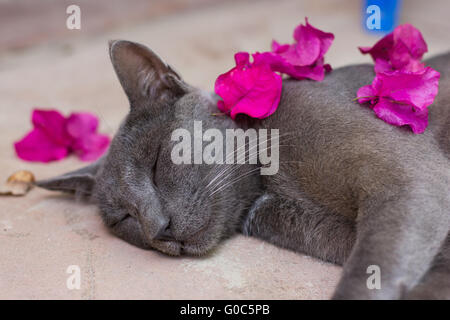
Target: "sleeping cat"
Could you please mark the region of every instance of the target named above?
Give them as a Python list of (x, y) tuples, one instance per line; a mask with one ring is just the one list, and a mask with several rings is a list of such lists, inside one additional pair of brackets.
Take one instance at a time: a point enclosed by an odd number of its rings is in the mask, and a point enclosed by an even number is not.
[[(240, 116), (234, 121), (225, 116), (216, 116), (218, 96), (190, 86), (168, 65), (149, 49), (142, 45), (126, 41), (112, 41), (110, 45), (110, 58), (130, 103), (130, 111), (113, 140), (107, 154), (96, 162), (82, 169), (51, 179), (37, 182), (38, 186), (52, 190), (70, 191), (90, 197), (98, 204), (104, 222), (116, 235), (133, 244), (145, 248), (153, 248), (171, 255), (202, 255), (213, 249), (222, 240), (238, 232), (263, 239), (277, 245), (345, 266), (342, 276), (334, 295), (336, 299), (450, 298), (450, 107), (450, 53), (425, 62), (441, 73), (439, 94), (430, 109), (429, 126), (424, 134), (414, 135), (408, 128), (391, 126), (377, 118), (369, 108), (352, 101), (358, 88), (371, 82), (374, 76), (372, 65), (354, 65), (334, 70), (321, 82), (284, 80), (281, 102), (275, 114), (261, 121)], [(178, 127), (193, 131), (193, 120), (202, 121), (204, 127), (224, 130), (231, 128), (279, 129), (280, 160), (278, 174), (263, 176), (259, 174), (258, 165), (243, 164), (239, 165), (174, 164), (170, 158), (174, 143), (170, 135)], [(381, 289), (369, 289), (367, 283), (369, 266), (378, 266), (381, 273)]]

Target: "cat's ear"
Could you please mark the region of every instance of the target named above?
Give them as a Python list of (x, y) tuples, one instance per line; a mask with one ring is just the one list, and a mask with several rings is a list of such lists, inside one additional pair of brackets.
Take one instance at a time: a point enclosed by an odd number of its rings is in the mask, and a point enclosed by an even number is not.
[(101, 160), (100, 160), (87, 166), (77, 170), (69, 172), (59, 176), (52, 178), (44, 180), (39, 180), (35, 182), (36, 186), (50, 190), (67, 192), (76, 194), (81, 196), (90, 197), (95, 184), (95, 177), (101, 165)]
[(121, 40), (109, 41), (110, 57), (116, 73), (123, 88), (129, 99), (132, 110), (153, 105), (163, 102), (170, 102), (186, 93), (188, 87), (177, 73), (156, 54), (148, 48), (140, 44), (128, 41)]

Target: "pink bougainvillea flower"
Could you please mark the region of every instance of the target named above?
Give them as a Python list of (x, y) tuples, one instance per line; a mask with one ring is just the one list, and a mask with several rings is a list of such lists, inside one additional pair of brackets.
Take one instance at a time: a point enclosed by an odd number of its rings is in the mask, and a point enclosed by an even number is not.
[(97, 159), (105, 152), (109, 145), (110, 141), (108, 136), (96, 133), (98, 126), (98, 118), (90, 113), (72, 113), (67, 120), (67, 127), (66, 125), (67, 132), (72, 139), (71, 149), (84, 161), (89, 161)]
[(398, 126), (409, 125), (414, 133), (418, 134), (424, 132), (428, 124), (428, 112), (427, 107), (432, 104), (438, 92), (438, 86), (440, 73), (429, 67), (427, 67), (415, 72), (403, 71), (397, 71), (377, 74), (371, 85), (361, 87), (358, 91), (357, 96), (359, 103), (369, 102), (374, 111), (377, 116), (386, 122)]
[(34, 110), (32, 114), (32, 123), (34, 127), (23, 139), (14, 144), (17, 155), (23, 160), (34, 161), (47, 162), (64, 158), (69, 153), (70, 139), (65, 130), (66, 120), (62, 114), (54, 110)]
[(399, 70), (414, 71), (418, 71), (424, 68), (424, 66), (420, 61), (422, 57), (427, 51), (427, 45), (420, 32), (410, 24), (406, 24), (396, 27), (394, 31), (380, 40), (372, 47), (358, 47), (362, 54), (370, 54), (375, 62), (375, 72), (381, 72)]
[(328, 64), (324, 64), (324, 55), (329, 49), (334, 39), (334, 35), (315, 28), (308, 23), (308, 19), (305, 17), (305, 25), (301, 24), (295, 29), (293, 36), (296, 42), (292, 44), (280, 44), (273, 39), (272, 46), (272, 51), (259, 54), (258, 58), (271, 65), (272, 70), (287, 74), (292, 77), (300, 80), (306, 78), (318, 81), (323, 80), (325, 72), (331, 71), (331, 66)]
[(34, 109), (32, 115), (32, 123), (34, 127), (24, 138), (14, 144), (15, 149), (19, 158), (28, 161), (48, 162), (61, 159), (67, 156), (72, 151), (76, 152), (82, 160), (94, 160), (103, 154), (109, 144), (109, 137), (97, 134), (98, 121), (96, 117), (90, 114), (84, 113), (74, 113), (70, 117), (66, 118), (56, 110), (42, 110)]
[(282, 82), (282, 78), (269, 67), (271, 66), (263, 61), (255, 61), (250, 63), (248, 52), (240, 52), (235, 54), (236, 67), (218, 77), (215, 83), (215, 92), (223, 99), (217, 102), (219, 110), (230, 115), (233, 120), (237, 114), (246, 114), (254, 118), (264, 118), (273, 114), (278, 106), (281, 96)]
[(251, 64), (249, 54), (245, 52), (240, 52), (235, 55), (236, 67), (218, 77), (215, 84), (215, 92), (223, 99), (218, 102), (218, 109), (234, 118), (240, 113), (256, 118), (264, 118), (270, 116), (277, 108), (281, 97), (282, 79), (276, 72), (287, 74), (296, 79), (310, 79), (318, 81), (323, 80), (325, 73), (331, 71), (331, 66), (324, 63), (324, 56), (330, 47), (334, 38), (334, 34), (324, 32), (311, 26), (305, 17), (305, 25), (299, 25), (294, 31), (293, 36), (295, 40), (295, 44), (279, 44), (275, 39), (272, 43), (272, 51), (252, 54), (254, 60)]

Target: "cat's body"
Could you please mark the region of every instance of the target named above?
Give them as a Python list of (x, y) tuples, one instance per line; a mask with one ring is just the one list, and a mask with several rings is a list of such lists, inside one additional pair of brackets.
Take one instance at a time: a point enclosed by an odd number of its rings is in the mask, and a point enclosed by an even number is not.
[[(261, 123), (261, 127), (282, 128), (280, 145), (290, 145), (280, 151), (280, 169), (277, 175), (263, 177), (268, 190), (248, 220), (245, 232), (288, 248), (311, 254), (332, 262), (343, 263), (350, 257), (335, 297), (363, 298), (368, 297), (397, 298), (412, 288), (421, 278), (441, 246), (449, 230), (450, 210), (450, 54), (430, 60), (426, 63), (441, 72), (440, 92), (430, 111), (429, 126), (424, 134), (414, 136), (409, 128), (400, 128), (389, 125), (377, 118), (369, 108), (352, 101), (358, 88), (373, 80), (373, 66), (350, 66), (335, 70), (322, 82), (301, 82), (290, 80), (284, 82), (282, 100), (276, 113)], [(380, 290), (368, 290), (365, 282), (368, 277), (367, 268), (372, 265), (380, 266), (383, 284)], [(445, 294), (435, 287), (434, 294), (438, 297), (449, 296), (450, 273), (441, 278), (441, 286), (447, 285)], [(352, 252), (352, 245), (356, 240), (357, 245)], [(447, 262), (450, 271), (450, 258)]]
[[(335, 70), (322, 82), (284, 80), (281, 102), (277, 112), (267, 119), (254, 121), (241, 116), (236, 123), (226, 117), (215, 117), (217, 97), (190, 87), (152, 52), (144, 47), (130, 42), (120, 41), (111, 44), (111, 59), (131, 104), (131, 111), (113, 141), (107, 156), (89, 167), (57, 178), (39, 182), (40, 186), (55, 190), (70, 190), (92, 194), (100, 207), (105, 222), (118, 236), (140, 247), (152, 247), (169, 254), (204, 254), (223, 239), (238, 231), (261, 238), (280, 246), (344, 265), (344, 273), (335, 295), (336, 298), (396, 298), (417, 296), (450, 298), (450, 247), (444, 245), (450, 223), (450, 54), (443, 55), (426, 63), (441, 72), (440, 92), (430, 111), (430, 124), (424, 134), (414, 135), (409, 129), (390, 126), (377, 118), (368, 107), (353, 101), (358, 88), (371, 82), (374, 76), (372, 66), (351, 66)], [(246, 127), (280, 129), (280, 170), (273, 176), (255, 176), (255, 165), (175, 165), (169, 156), (174, 144), (170, 134), (177, 128), (192, 129), (194, 120), (203, 120), (204, 129), (213, 128), (223, 131), (227, 128)], [(367, 288), (367, 268), (374, 265), (381, 270), (381, 290)]]

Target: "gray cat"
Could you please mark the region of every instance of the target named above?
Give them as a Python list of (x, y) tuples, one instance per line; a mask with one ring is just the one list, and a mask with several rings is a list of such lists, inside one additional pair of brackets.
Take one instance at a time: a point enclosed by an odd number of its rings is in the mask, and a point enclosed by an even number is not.
[[(52, 190), (70, 191), (90, 197), (98, 204), (104, 222), (116, 235), (133, 244), (145, 248), (153, 248), (171, 255), (189, 254), (202, 255), (210, 251), (222, 240), (238, 232), (266, 240), (274, 244), (344, 266), (343, 274), (333, 297), (340, 299), (450, 298), (450, 91), (450, 53), (425, 62), (441, 73), (440, 92), (431, 108), (429, 126), (424, 134), (414, 135), (409, 129), (391, 126), (375, 117), (372, 110), (353, 101), (358, 88), (371, 82), (374, 76), (372, 65), (354, 65), (334, 70), (321, 82), (284, 80), (281, 101), (277, 112), (265, 120), (256, 120), (240, 115), (235, 122), (225, 116), (215, 116), (218, 97), (190, 86), (152, 51), (142, 45), (126, 41), (110, 42), (110, 54), (113, 65), (131, 105), (130, 111), (112, 142), (107, 155), (88, 167), (37, 183), (41, 187)], [(256, 170), (258, 165), (240, 165), (174, 164), (171, 160), (171, 151), (175, 142), (171, 140), (171, 133), (178, 128), (193, 129), (193, 120), (202, 120), (204, 128), (275, 128), (280, 129), (280, 165), (278, 174), (262, 177)], [(368, 289), (369, 266), (377, 266), (381, 272), (381, 289)]]

